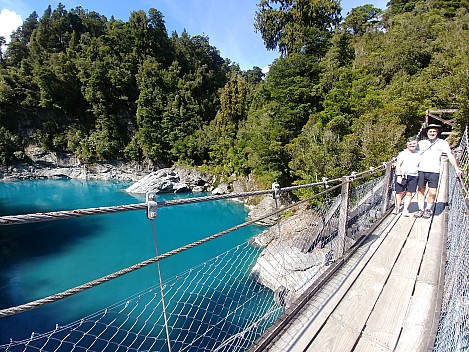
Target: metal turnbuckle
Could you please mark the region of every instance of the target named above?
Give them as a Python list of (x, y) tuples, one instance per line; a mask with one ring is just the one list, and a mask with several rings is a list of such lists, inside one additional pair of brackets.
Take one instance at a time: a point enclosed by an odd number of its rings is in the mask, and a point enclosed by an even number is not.
[(146, 193), (147, 213), (147, 218), (150, 220), (154, 220), (157, 216), (157, 211), (158, 205), (156, 201), (156, 193), (154, 192), (148, 192)]

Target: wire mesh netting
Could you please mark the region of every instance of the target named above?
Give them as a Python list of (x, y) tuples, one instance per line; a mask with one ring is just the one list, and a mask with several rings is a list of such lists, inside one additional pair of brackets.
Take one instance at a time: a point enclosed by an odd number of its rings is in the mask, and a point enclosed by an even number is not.
[[(251, 240), (163, 282), (162, 286), (153, 286), (127, 299), (89, 316), (44, 334), (33, 334), (30, 338), (0, 346), (0, 351), (227, 351), (244, 351), (278, 319), (289, 305), (317, 279), (332, 263), (338, 259), (381, 214), (384, 205), (390, 205), (391, 192), (386, 191), (385, 176), (370, 176), (366, 183), (363, 178), (351, 179), (349, 193), (331, 197), (326, 196), (319, 206), (305, 201), (300, 201), (284, 209), (278, 209), (278, 222)], [(348, 220), (341, 225), (344, 210)], [(343, 205), (346, 199), (348, 207), (345, 211)]]
[[(366, 183), (352, 187), (350, 196), (349, 217), (347, 228), (349, 236), (355, 240), (357, 234), (369, 228), (375, 222), (383, 216), (383, 206), (387, 209), (392, 202), (392, 187), (387, 188), (385, 183), (386, 179), (385, 175), (371, 180)], [(387, 192), (386, 195), (382, 196)]]
[[(164, 282), (163, 289), (168, 321), (171, 349), (175, 351), (234, 351), (243, 350), (269, 325), (282, 313), (283, 309), (273, 301), (271, 292), (254, 282), (249, 276), (249, 266), (260, 251), (246, 243)], [(152, 286), (143, 292), (94, 314), (65, 326), (57, 326), (55, 330), (45, 334), (35, 335), (28, 339), (1, 346), (0, 350), (17, 351), (31, 350), (54, 351), (121, 351), (125, 350), (142, 351), (168, 351), (160, 287)]]
[(467, 186), (469, 185), (469, 179), (466, 172), (469, 170), (468, 159), (467, 127), (456, 154), (458, 158), (460, 168), (466, 171), (460, 179), (456, 176), (454, 168), (450, 167), (449, 188), (449, 197), (447, 255), (445, 274), (445, 282), (441, 313), (434, 351), (469, 351), (469, 230), (469, 215)]

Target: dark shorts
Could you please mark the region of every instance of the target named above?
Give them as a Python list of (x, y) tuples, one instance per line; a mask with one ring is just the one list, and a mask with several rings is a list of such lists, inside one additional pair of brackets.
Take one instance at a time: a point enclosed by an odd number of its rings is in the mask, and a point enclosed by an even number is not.
[(436, 188), (438, 187), (439, 179), (439, 173), (427, 172), (425, 172), (419, 171), (418, 182), (418, 186), (421, 187), (425, 187), (428, 183), (428, 187), (432, 188)]
[(407, 176), (405, 177), (407, 178), (403, 179), (402, 184), (397, 183), (397, 180), (395, 183), (395, 191), (399, 193), (407, 191), (410, 192), (415, 193), (417, 188), (418, 178), (418, 176)]

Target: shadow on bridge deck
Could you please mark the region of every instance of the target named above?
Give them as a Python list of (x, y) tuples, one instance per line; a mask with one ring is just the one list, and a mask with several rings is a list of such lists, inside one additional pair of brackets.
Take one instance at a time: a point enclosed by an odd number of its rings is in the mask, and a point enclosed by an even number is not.
[[(429, 219), (388, 215), (349, 259), (291, 320), (281, 333), (275, 336), (268, 347), (262, 347), (263, 351), (331, 351), (335, 352), (350, 351), (427, 351), (432, 350), (439, 318), (445, 261), (447, 185), (447, 162), (441, 180), (434, 216)], [(252, 351), (259, 347), (263, 337), (252, 346)], [(410, 210), (417, 211), (417, 203), (413, 200)]]

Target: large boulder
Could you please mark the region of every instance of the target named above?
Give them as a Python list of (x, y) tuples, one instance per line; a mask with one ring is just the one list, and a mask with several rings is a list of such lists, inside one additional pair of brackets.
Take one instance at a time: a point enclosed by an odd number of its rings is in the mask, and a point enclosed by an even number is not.
[(211, 193), (214, 195), (221, 195), (228, 194), (231, 192), (231, 188), (230, 185), (223, 182), (222, 182), (214, 189), (213, 189)]
[(324, 225), (324, 220), (309, 207), (304, 205), (296, 209), (296, 213), (281, 220), (279, 224), (273, 225), (251, 239), (251, 244), (263, 248), (251, 271), (251, 276), (259, 283), (273, 291), (278, 299), (282, 304), (287, 306), (307, 289), (326, 269), (334, 259), (334, 252), (332, 248), (336, 248), (335, 241), (341, 240), (336, 237), (335, 219), (331, 219), (330, 224)]
[(173, 167), (161, 169), (145, 176), (126, 189), (126, 192), (131, 193), (139, 193), (143, 194), (149, 192), (161, 193), (194, 192), (205, 192), (210, 191), (213, 187), (212, 185), (214, 178), (211, 174), (193, 169), (184, 168), (176, 166)]

